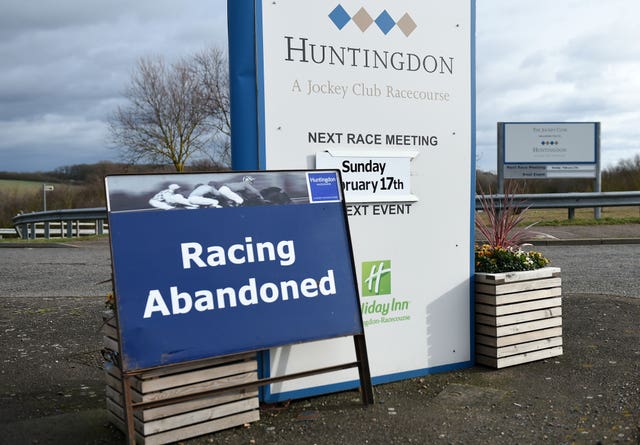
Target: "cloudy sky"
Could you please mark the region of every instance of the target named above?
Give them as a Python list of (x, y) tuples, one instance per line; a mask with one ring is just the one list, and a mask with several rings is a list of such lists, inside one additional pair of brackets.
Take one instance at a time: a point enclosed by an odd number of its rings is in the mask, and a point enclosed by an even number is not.
[[(50, 170), (67, 165), (117, 159), (117, 152), (109, 148), (106, 118), (123, 102), (122, 93), (128, 84), (136, 62), (140, 57), (157, 55), (171, 61), (215, 45), (226, 47), (226, 0), (108, 0), (23, 0), (3, 2), (0, 8), (0, 171), (27, 171)], [(637, 25), (640, 3), (636, 0), (477, 0), (476, 34), (477, 78), (477, 166), (487, 171), (496, 169), (496, 121), (602, 121), (602, 165), (607, 166), (640, 153), (640, 29)]]

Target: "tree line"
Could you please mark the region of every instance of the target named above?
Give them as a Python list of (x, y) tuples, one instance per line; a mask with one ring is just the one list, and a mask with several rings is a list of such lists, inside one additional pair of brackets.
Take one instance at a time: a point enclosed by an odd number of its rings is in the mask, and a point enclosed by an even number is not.
[[(48, 210), (78, 208), (105, 207), (104, 176), (112, 174), (175, 173), (175, 166), (171, 164), (137, 164), (117, 163), (104, 161), (94, 164), (81, 164), (61, 167), (51, 172), (22, 173), (0, 172), (0, 179), (20, 180), (54, 184), (55, 190), (47, 194), (47, 206)], [(20, 187), (3, 186), (0, 190), (0, 227), (11, 227), (13, 217), (20, 212), (42, 211), (42, 190), (26, 192)], [(602, 173), (602, 191), (640, 191), (640, 154), (630, 159), (622, 160), (614, 166), (605, 169)], [(539, 179), (518, 181), (519, 193), (552, 193), (585, 192), (593, 191), (593, 179)], [(497, 176), (493, 172), (476, 171), (476, 188), (487, 193), (497, 191)], [(226, 171), (226, 166), (207, 159), (192, 162), (185, 166), (184, 171)]]
[[(164, 164), (131, 164), (103, 161), (95, 164), (81, 164), (61, 167), (49, 172), (16, 173), (8, 172), (0, 172), (0, 179), (19, 181), (26, 181), (54, 185), (54, 190), (47, 193), (47, 210), (101, 207), (106, 206), (104, 183), (104, 176), (117, 174), (175, 173), (174, 165)], [(12, 218), (19, 213), (28, 213), (43, 211), (43, 193), (41, 188), (26, 187), (18, 182), (14, 185), (8, 183), (0, 187), (0, 227), (5, 228), (13, 226)], [(228, 168), (207, 159), (191, 162), (183, 171), (222, 171)]]

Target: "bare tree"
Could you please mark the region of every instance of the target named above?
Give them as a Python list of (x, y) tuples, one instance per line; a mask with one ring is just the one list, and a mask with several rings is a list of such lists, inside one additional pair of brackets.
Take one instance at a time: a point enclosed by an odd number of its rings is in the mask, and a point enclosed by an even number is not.
[(170, 162), (178, 172), (182, 172), (188, 159), (194, 155), (204, 153), (211, 136), (210, 121), (210, 110), (205, 100), (206, 94), (196, 72), (188, 62), (182, 61), (167, 68), (162, 58), (143, 58), (139, 62), (125, 95), (129, 102), (127, 106), (119, 107), (110, 120), (110, 131), (113, 142), (121, 149), (125, 159), (131, 162), (147, 161), (158, 163)]
[(192, 66), (203, 92), (205, 105), (209, 117), (207, 121), (212, 139), (214, 158), (226, 165), (230, 165), (231, 161), (230, 144), (231, 127), (230, 118), (230, 92), (228, 66), (228, 61), (224, 52), (216, 46), (194, 55)]

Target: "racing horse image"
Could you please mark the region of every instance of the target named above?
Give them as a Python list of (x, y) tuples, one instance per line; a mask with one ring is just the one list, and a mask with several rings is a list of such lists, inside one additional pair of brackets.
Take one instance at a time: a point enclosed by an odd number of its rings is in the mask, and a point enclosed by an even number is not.
[(288, 195), (279, 187), (272, 186), (258, 190), (253, 186), (254, 178), (250, 176), (244, 176), (241, 181), (218, 184), (212, 181), (207, 184), (197, 184), (188, 196), (175, 192), (181, 187), (173, 183), (149, 200), (149, 204), (153, 207), (166, 210), (175, 209), (219, 208), (226, 207), (284, 204), (293, 202)]

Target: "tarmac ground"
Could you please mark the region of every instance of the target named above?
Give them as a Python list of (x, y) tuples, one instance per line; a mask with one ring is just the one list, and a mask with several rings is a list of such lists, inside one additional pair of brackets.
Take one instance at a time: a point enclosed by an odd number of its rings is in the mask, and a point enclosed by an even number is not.
[[(363, 408), (357, 390), (261, 407), (261, 421), (182, 442), (186, 444), (466, 444), (596, 444), (623, 443), (640, 444), (640, 280), (636, 277), (640, 264), (640, 225), (600, 226), (541, 227), (533, 243), (563, 271), (563, 356), (497, 370), (480, 366), (374, 386), (375, 404)], [(109, 291), (110, 257), (107, 240), (70, 242), (57, 249), (18, 248), (6, 245), (0, 249), (0, 349), (3, 353), (0, 362), (0, 444), (121, 444), (126, 438), (108, 421), (105, 405), (100, 332), (104, 295)]]

